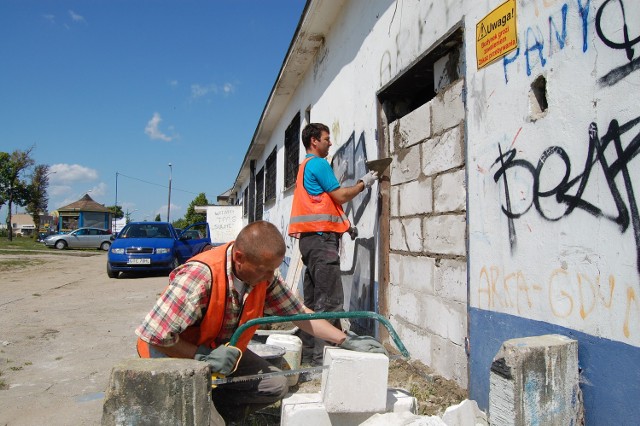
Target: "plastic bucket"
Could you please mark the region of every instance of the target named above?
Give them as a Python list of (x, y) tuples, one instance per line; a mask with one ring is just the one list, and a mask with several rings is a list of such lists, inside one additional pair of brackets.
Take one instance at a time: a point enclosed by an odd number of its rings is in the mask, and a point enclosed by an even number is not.
[[(266, 344), (280, 347), (285, 350), (284, 357), (284, 362), (282, 368), (284, 370), (294, 370), (300, 368), (302, 351), (302, 342), (300, 338), (294, 335), (282, 334), (272, 334), (267, 339)], [(298, 382), (300, 375), (296, 374), (291, 376), (287, 376), (288, 384), (290, 386), (295, 386)]]

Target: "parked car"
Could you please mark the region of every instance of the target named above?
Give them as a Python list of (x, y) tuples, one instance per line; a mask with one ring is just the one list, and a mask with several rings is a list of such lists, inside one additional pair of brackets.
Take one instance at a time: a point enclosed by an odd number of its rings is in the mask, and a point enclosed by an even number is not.
[(110, 230), (86, 227), (77, 229), (69, 233), (61, 233), (47, 236), (43, 241), (46, 247), (61, 249), (70, 248), (98, 248), (106, 251), (109, 250), (111, 243), (111, 234)]
[[(120, 272), (145, 271), (170, 271), (201, 251), (211, 243), (208, 224), (204, 222), (198, 223), (184, 229), (179, 234), (169, 222), (131, 222), (123, 228), (112, 242), (107, 261), (107, 273), (110, 278), (117, 278)], [(193, 238), (197, 235), (201, 238)]]

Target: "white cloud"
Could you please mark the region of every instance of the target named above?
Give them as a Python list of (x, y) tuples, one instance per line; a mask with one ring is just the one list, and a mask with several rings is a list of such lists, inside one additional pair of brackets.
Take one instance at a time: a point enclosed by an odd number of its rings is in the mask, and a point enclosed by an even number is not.
[(231, 83), (225, 83), (223, 87), (223, 90), (225, 94), (229, 94), (234, 92), (235, 90), (235, 86)]
[(145, 133), (153, 140), (157, 140), (157, 139), (165, 141), (171, 141), (173, 138), (165, 134), (159, 129), (159, 125), (162, 120), (159, 113), (155, 112), (152, 117), (147, 124), (145, 128)]
[(204, 97), (210, 94), (216, 94), (218, 91), (216, 84), (203, 85), (197, 84), (191, 84), (191, 98), (196, 99)]
[(84, 17), (76, 13), (72, 10), (69, 10), (68, 12), (71, 18), (74, 22), (81, 22), (86, 23), (86, 21)]
[(169, 81), (169, 85), (172, 87), (177, 87), (179, 83), (178, 82), (178, 81), (174, 79)]
[(47, 192), (52, 196), (56, 197), (64, 195), (69, 194), (72, 190), (71, 186), (67, 185), (50, 185)]
[(66, 164), (63, 163), (59, 164), (54, 164), (50, 166), (49, 182), (53, 186), (59, 184), (68, 184), (85, 181), (91, 181), (98, 178), (98, 174), (96, 170), (76, 164)]
[(55, 24), (55, 15), (51, 14), (46, 14), (42, 15), (44, 19), (51, 23), (51, 24)]

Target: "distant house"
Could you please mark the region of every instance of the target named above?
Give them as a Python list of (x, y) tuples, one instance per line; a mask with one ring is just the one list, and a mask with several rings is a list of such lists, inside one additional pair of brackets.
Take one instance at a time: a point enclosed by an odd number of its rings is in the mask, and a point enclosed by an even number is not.
[[(14, 235), (19, 236), (31, 236), (37, 231), (32, 216), (26, 213), (16, 213), (11, 216), (11, 224)], [(55, 222), (52, 216), (47, 214), (41, 214), (39, 226), (38, 228), (39, 232), (47, 232), (48, 230), (53, 228)]]
[(104, 229), (110, 229), (113, 215), (109, 209), (103, 205), (96, 202), (86, 193), (81, 199), (63, 207), (57, 208), (58, 220), (58, 231), (62, 232), (66, 232), (83, 227), (92, 227)]

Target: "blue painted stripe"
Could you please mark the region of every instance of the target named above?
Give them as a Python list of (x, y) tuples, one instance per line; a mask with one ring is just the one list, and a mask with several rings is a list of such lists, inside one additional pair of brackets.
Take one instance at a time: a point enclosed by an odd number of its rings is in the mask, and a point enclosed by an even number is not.
[(492, 361), (504, 341), (514, 338), (547, 334), (562, 334), (579, 342), (578, 354), (581, 371), (581, 385), (585, 408), (586, 425), (637, 425), (640, 418), (640, 348), (619, 342), (594, 336), (548, 323), (475, 308), (469, 308), (469, 328), (471, 353), (469, 367), (470, 372), (469, 397), (477, 401), (482, 410), (487, 410), (489, 398), (489, 374)]

